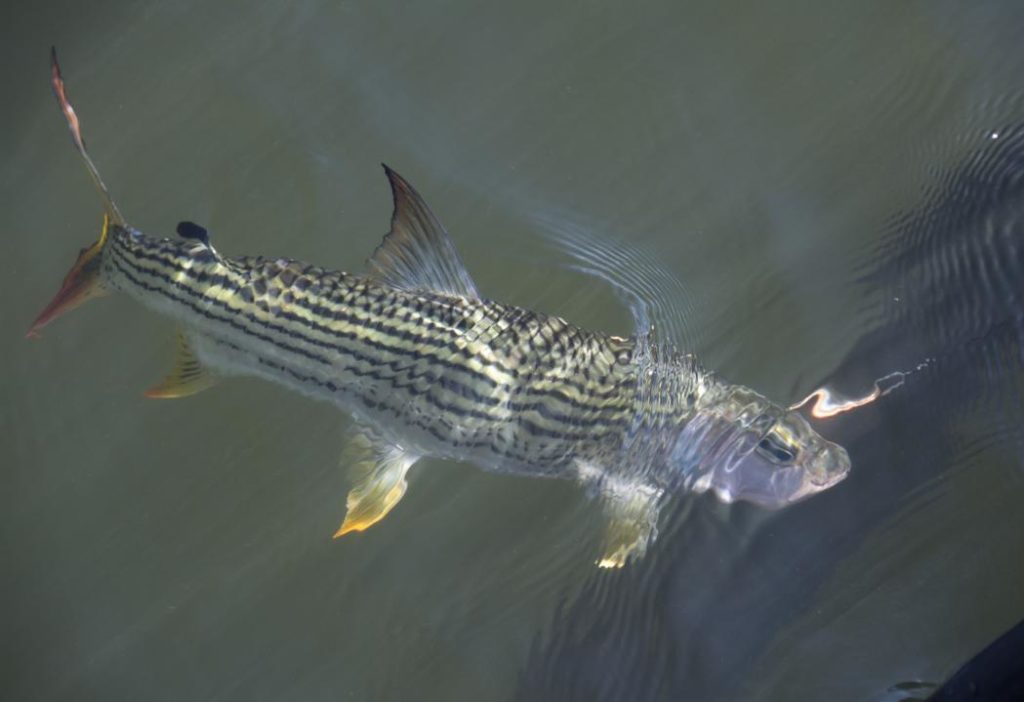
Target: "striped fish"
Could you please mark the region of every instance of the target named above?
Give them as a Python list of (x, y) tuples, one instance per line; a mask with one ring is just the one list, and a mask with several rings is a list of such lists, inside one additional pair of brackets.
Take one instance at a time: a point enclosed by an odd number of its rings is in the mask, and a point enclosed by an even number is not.
[(581, 329), (559, 318), (481, 298), (446, 231), (416, 191), (401, 176), (385, 166), (394, 201), (390, 231), (368, 261), (366, 274), (338, 272), (293, 260), (225, 256), (216, 251), (203, 228), (183, 221), (175, 238), (152, 238), (127, 225), (88, 155), (54, 55), (51, 81), (76, 145), (106, 206), (100, 239), (82, 251), (57, 294), (31, 326), (30, 337), (61, 314), (93, 297), (117, 291), (128, 295), (179, 324), (178, 355), (171, 373), (145, 394), (155, 398), (177, 398), (200, 392), (224, 375), (254, 375), (333, 403), (355, 419), (344, 458), (354, 475), (345, 517), (335, 536), (366, 529), (384, 517), (405, 494), (409, 469), (425, 456), (470, 462), (488, 471), (577, 480), (596, 496), (608, 517), (599, 566), (617, 567), (642, 554), (655, 536), (659, 506), (672, 492), (712, 490), (722, 501), (746, 500), (774, 509), (836, 485), (850, 470), (846, 451), (820, 437), (802, 416), (702, 369), (692, 357), (663, 350), (642, 334), (629, 339)]

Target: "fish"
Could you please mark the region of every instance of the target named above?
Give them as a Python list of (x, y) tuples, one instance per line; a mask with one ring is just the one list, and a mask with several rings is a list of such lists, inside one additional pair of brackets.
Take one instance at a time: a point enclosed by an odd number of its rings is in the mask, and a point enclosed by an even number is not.
[(646, 332), (624, 337), (583, 329), (561, 318), (483, 298), (445, 228), (419, 194), (399, 173), (384, 165), (393, 200), (390, 228), (360, 274), (338, 271), (287, 258), (221, 255), (202, 226), (182, 221), (174, 237), (153, 237), (133, 228), (121, 214), (86, 149), (77, 115), (69, 102), (55, 50), (51, 52), (51, 83), (74, 143), (105, 205), (99, 239), (81, 251), (55, 296), (32, 323), (27, 336), (34, 337), (57, 318), (89, 300), (113, 293), (126, 295), (178, 324), (176, 360), (169, 374), (144, 393), (154, 399), (191, 397), (231, 375), (257, 376), (348, 411), (353, 419), (342, 460), (353, 476), (344, 517), (335, 537), (370, 528), (395, 508), (407, 490), (409, 470), (425, 457), (467, 462), (493, 473), (574, 480), (599, 502), (606, 519), (597, 565), (615, 569), (644, 554), (657, 533), (658, 511), (671, 494), (711, 492), (726, 503), (741, 499), (770, 509), (785, 506), (837, 485), (851, 470), (847, 451), (819, 435), (802, 415), (704, 369), (693, 356), (653, 342)]

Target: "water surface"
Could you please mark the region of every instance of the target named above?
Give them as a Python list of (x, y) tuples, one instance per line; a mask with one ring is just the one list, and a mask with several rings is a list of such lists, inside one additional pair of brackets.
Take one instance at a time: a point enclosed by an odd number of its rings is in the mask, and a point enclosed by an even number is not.
[[(611, 4), (345, 3), (156, 3), (145, 1), (6, 8), (2, 188), (8, 245), (3, 321), (3, 620), (0, 687), (10, 699), (507, 699), (891, 700), (902, 681), (938, 681), (1024, 615), (1022, 375), (1022, 186), (1021, 11), (1011, 2), (966, 8), (954, 3)], [(680, 498), (664, 516), (661, 539), (645, 561), (619, 573), (592, 567), (601, 524), (597, 508), (573, 484), (487, 475), (471, 467), (430, 460), (417, 468), (400, 507), (366, 534), (333, 542), (349, 480), (338, 462), (347, 417), (257, 380), (234, 380), (186, 401), (153, 403), (140, 395), (169, 364), (174, 329), (124, 299), (97, 301), (52, 326), (37, 343), (20, 338), (81, 247), (96, 237), (101, 212), (49, 94), (46, 51), (55, 43), (93, 155), (129, 221), (149, 234), (170, 234), (181, 218), (203, 223), (221, 252), (289, 256), (356, 271), (386, 230), (391, 200), (378, 163), (385, 161), (414, 183), (448, 227), (483, 294), (623, 335), (631, 331), (630, 315), (607, 283), (573, 270), (551, 241), (567, 231), (627, 244), (662, 270), (686, 343), (712, 368), (785, 404), (827, 382), (850, 393), (866, 392), (875, 378), (924, 365), (897, 390), (866, 409), (820, 424), (821, 432), (849, 448), (854, 473), (835, 490), (781, 513)]]

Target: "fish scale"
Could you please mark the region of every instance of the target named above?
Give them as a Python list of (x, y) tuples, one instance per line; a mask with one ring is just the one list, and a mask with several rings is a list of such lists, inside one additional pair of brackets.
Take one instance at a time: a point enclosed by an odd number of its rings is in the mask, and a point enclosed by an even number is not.
[(355, 421), (341, 461), (353, 475), (344, 521), (334, 536), (365, 530), (385, 517), (405, 495), (408, 471), (425, 455), (469, 462), (489, 471), (577, 480), (597, 497), (607, 518), (599, 566), (618, 567), (643, 554), (656, 535), (659, 509), (670, 493), (712, 491), (726, 503), (740, 498), (774, 509), (831, 487), (843, 479), (851, 466), (845, 450), (819, 436), (802, 416), (704, 370), (694, 358), (654, 343), (642, 314), (635, 320), (638, 333), (630, 339), (583, 329), (560, 318), (482, 298), (443, 226), (409, 182), (385, 166), (394, 202), (390, 231), (368, 260), (368, 274), (345, 273), (285, 258), (224, 257), (211, 246), (207, 230), (189, 221), (177, 225), (178, 238), (150, 237), (127, 225), (89, 157), (54, 54), (51, 81), (78, 150), (106, 206), (100, 239), (81, 252), (57, 294), (28, 331), (32, 337), (59, 315), (102, 293), (121, 292), (173, 320), (179, 326), (177, 360), (168, 376), (145, 393), (152, 398), (180, 398), (205, 390), (221, 376), (254, 375), (334, 404), (352, 414)]

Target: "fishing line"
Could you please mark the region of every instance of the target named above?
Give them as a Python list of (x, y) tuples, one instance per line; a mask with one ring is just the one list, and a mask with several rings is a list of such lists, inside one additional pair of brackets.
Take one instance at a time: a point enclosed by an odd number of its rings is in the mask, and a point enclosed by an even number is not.
[(833, 417), (867, 405), (890, 393), (904, 384), (909, 376), (925, 369), (935, 359), (927, 358), (911, 370), (903, 371), (894, 371), (875, 380), (873, 384), (873, 390), (864, 396), (852, 398), (831, 390), (827, 385), (815, 390), (802, 400), (790, 406), (789, 410), (795, 410), (801, 408), (813, 399), (814, 403), (810, 410), (810, 415), (821, 419)]

